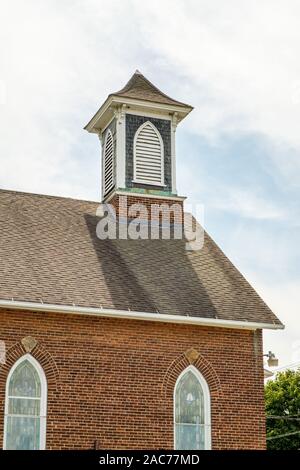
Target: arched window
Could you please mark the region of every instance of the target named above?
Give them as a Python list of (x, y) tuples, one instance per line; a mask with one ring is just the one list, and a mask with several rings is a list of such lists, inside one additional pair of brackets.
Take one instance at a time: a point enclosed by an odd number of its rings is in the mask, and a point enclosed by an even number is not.
[(180, 374), (177, 380), (174, 391), (174, 431), (175, 449), (180, 450), (196, 450), (211, 449), (210, 411), (210, 395), (208, 386), (205, 380), (198, 370), (194, 366), (190, 366)]
[(134, 140), (134, 181), (140, 183), (154, 185), (164, 185), (164, 153), (163, 142), (160, 134), (154, 125), (150, 121), (146, 121), (137, 131)]
[(6, 390), (5, 413), (4, 449), (12, 450), (41, 450), (45, 448), (46, 424), (47, 389), (46, 378), (43, 370), (39, 363), (29, 354), (26, 354), (17, 361), (11, 369), (7, 379)]
[(104, 196), (110, 192), (115, 185), (115, 170), (114, 166), (115, 162), (114, 155), (114, 146), (113, 137), (110, 129), (107, 130), (104, 142), (103, 159), (103, 184)]

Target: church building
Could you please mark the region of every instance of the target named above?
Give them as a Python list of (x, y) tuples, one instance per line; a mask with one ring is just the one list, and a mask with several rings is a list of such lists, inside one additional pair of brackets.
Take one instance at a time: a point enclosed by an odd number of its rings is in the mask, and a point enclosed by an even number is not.
[[(100, 201), (89, 201), (4, 190), (0, 190), (0, 444), (5, 449), (166, 449), (186, 450), (219, 449), (266, 449), (262, 329), (282, 329), (283, 325), (206, 232), (202, 230), (201, 246), (195, 247), (186, 234), (174, 236), (185, 224), (185, 217), (191, 220), (191, 231), (197, 233), (198, 222), (184, 213), (185, 197), (177, 193), (176, 156), (176, 130), (181, 121), (192, 111), (192, 107), (166, 96), (137, 70), (124, 88), (110, 95), (84, 129), (99, 136), (102, 153), (102, 196)], [(161, 235), (165, 228), (169, 229), (170, 237)]]

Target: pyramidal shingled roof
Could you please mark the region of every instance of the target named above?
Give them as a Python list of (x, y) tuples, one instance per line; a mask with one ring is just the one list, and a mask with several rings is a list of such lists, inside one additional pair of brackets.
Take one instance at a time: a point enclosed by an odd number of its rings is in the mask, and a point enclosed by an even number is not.
[(173, 99), (165, 94), (161, 91), (146, 78), (141, 72), (137, 70), (132, 76), (126, 85), (120, 90), (114, 93), (112, 93), (108, 96), (117, 96), (129, 98), (149, 101), (163, 104), (180, 106), (185, 107), (192, 109), (192, 106)]

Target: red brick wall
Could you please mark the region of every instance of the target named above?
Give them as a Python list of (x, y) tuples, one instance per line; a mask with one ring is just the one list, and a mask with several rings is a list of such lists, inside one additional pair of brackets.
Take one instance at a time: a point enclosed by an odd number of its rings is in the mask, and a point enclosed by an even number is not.
[(155, 322), (126, 320), (61, 314), (50, 314), (0, 310), (0, 338), (7, 343), (7, 363), (0, 367), (0, 440), (2, 444), (5, 389), (6, 378), (10, 367), (25, 351), (20, 340), (28, 335), (34, 337), (38, 342), (32, 352), (44, 368), (47, 377), (48, 387), (47, 449), (77, 448), (84, 449), (93, 448), (97, 439), (100, 448), (120, 449), (157, 448), (171, 449), (173, 445), (173, 388), (178, 375), (190, 363), (184, 353), (191, 348), (195, 349), (193, 357), (194, 364), (206, 379), (210, 388), (212, 413), (212, 445), (214, 449), (265, 449), (265, 423), (263, 393), (262, 343), (261, 332), (169, 324)]
[[(175, 222), (181, 224), (183, 219), (183, 201), (179, 201), (175, 199), (151, 198), (141, 194), (136, 193), (135, 195), (129, 196), (120, 195), (116, 194), (107, 202), (115, 208), (116, 214), (121, 217), (129, 217), (128, 213), (128, 209), (132, 206), (136, 204), (142, 204), (147, 210), (149, 220), (161, 220), (163, 214), (170, 214), (170, 222)], [(157, 214), (151, 212), (151, 208), (153, 210), (154, 205), (161, 207), (161, 211)], [(133, 216), (143, 218), (143, 214), (138, 214)], [(173, 206), (173, 211), (168, 209)]]

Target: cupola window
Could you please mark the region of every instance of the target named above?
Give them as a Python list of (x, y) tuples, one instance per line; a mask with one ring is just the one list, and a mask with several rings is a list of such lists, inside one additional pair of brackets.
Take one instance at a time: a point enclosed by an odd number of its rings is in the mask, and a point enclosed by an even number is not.
[(134, 140), (134, 182), (145, 184), (162, 186), (164, 183), (164, 153), (163, 142), (160, 133), (150, 121), (146, 121), (137, 131)]
[(109, 129), (106, 134), (104, 143), (103, 170), (103, 180), (104, 196), (106, 195), (114, 188), (115, 184), (114, 151), (114, 143), (112, 134)]

